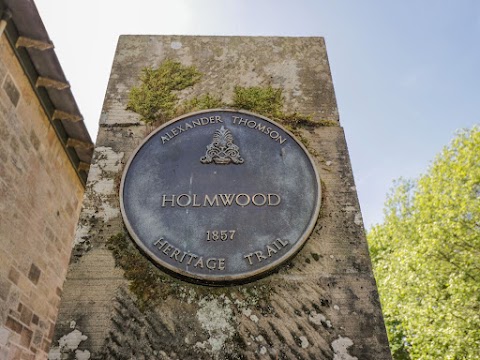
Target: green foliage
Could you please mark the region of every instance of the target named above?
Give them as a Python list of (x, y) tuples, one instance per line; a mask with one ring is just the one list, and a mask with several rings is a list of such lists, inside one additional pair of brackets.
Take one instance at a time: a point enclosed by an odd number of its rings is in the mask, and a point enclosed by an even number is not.
[(136, 296), (138, 305), (141, 310), (151, 307), (163, 300), (175, 290), (178, 285), (170, 280), (164, 275), (133, 245), (133, 241), (124, 233), (118, 233), (107, 240), (107, 248), (112, 251), (116, 265), (122, 268), (125, 272), (125, 278), (130, 281), (130, 289)]
[(141, 86), (131, 88), (127, 108), (141, 115), (144, 122), (161, 124), (168, 120), (186, 113), (207, 109), (218, 108), (233, 108), (251, 111), (270, 118), (282, 124), (289, 130), (315, 155), (315, 151), (309, 147), (308, 141), (302, 134), (299, 128), (310, 128), (322, 126), (339, 126), (338, 122), (330, 120), (313, 121), (311, 115), (304, 115), (296, 112), (290, 113), (284, 112), (284, 98), (281, 89), (270, 86), (262, 87), (257, 86), (251, 87), (235, 86), (232, 104), (224, 103), (220, 98), (207, 94), (180, 103), (176, 92), (183, 90), (196, 84), (201, 79), (202, 75), (194, 66), (187, 67), (178, 62), (166, 60), (157, 69), (147, 68), (143, 69), (141, 77)]
[(234, 108), (243, 109), (257, 113), (273, 119), (292, 129), (296, 129), (300, 127), (338, 126), (338, 123), (326, 120), (320, 121), (313, 121), (311, 115), (304, 115), (297, 113), (287, 113), (283, 112), (284, 104), (283, 90), (269, 86), (265, 87), (244, 87), (236, 86), (234, 89), (234, 94), (232, 106)]
[(226, 104), (222, 102), (222, 100), (207, 93), (205, 95), (198, 97), (192, 99), (184, 102), (181, 106), (181, 112), (184, 113), (209, 109), (222, 108), (226, 106)]
[(178, 62), (166, 60), (157, 69), (149, 68), (143, 69), (141, 77), (141, 85), (138, 87), (133, 87), (129, 94), (129, 102), (126, 109), (134, 111), (141, 115), (143, 120), (148, 123), (158, 120), (166, 120), (175, 116), (178, 99), (176, 92), (192, 86), (199, 81), (202, 75), (195, 67), (191, 66), (187, 67)]
[(178, 62), (166, 59), (157, 69), (149, 68), (142, 69), (140, 86), (132, 88), (129, 94), (129, 100), (127, 108), (141, 115), (143, 120), (147, 123), (158, 121), (162, 122), (185, 113), (214, 108), (236, 108), (254, 112), (273, 119), (283, 124), (297, 135), (299, 135), (297, 129), (301, 127), (338, 126), (338, 122), (329, 120), (313, 121), (311, 116), (295, 113), (287, 113), (283, 112), (284, 104), (284, 98), (281, 89), (270, 86), (262, 87), (247, 87), (235, 86), (232, 104), (224, 103), (220, 98), (207, 94), (179, 103), (177, 92), (193, 86), (201, 79), (202, 75), (194, 66), (187, 67)]
[(313, 121), (311, 115), (304, 115), (296, 113), (286, 113), (283, 111), (284, 105), (284, 98), (282, 93), (282, 89), (277, 89), (270, 86), (264, 87), (244, 87), (236, 86), (234, 89), (234, 94), (232, 107), (246, 110), (254, 112), (272, 119), (283, 125), (295, 135), (309, 149), (312, 154), (316, 155), (315, 150), (310, 148), (308, 141), (299, 130), (299, 128), (309, 127), (330, 126), (338, 126), (338, 122), (326, 120), (318, 121)]
[(233, 107), (259, 113), (268, 116), (275, 116), (282, 112), (283, 104), (283, 100), (282, 89), (276, 89), (270, 86), (264, 87), (245, 87), (235, 86), (234, 90)]
[(444, 149), (427, 172), (415, 182), (400, 181), (386, 202), (384, 223), (373, 228), (368, 235), (374, 269), (382, 302), (387, 329), (394, 359), (480, 359), (480, 353), (480, 128), (475, 128), (459, 133), (448, 148)]
[(114, 235), (107, 239), (106, 246), (111, 251), (115, 261), (115, 265), (123, 269), (125, 278), (129, 281), (129, 289), (135, 295), (138, 308), (143, 311), (153, 308), (170, 296), (186, 300), (190, 302), (207, 297), (227, 298), (232, 303), (234, 302), (240, 308), (268, 302), (272, 289), (269, 281), (265, 280), (240, 287), (209, 287), (191, 284), (187, 286), (174, 278), (158, 270), (156, 266), (143, 255), (125, 231)]

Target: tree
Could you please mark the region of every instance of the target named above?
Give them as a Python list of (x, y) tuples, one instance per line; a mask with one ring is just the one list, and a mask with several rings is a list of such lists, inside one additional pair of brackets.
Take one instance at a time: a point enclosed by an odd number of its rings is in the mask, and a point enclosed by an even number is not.
[(372, 228), (368, 235), (368, 239), (390, 343), (394, 359), (480, 359), (480, 127), (475, 127), (459, 133), (448, 147), (439, 154), (427, 172), (416, 181), (400, 180), (386, 200), (384, 223)]

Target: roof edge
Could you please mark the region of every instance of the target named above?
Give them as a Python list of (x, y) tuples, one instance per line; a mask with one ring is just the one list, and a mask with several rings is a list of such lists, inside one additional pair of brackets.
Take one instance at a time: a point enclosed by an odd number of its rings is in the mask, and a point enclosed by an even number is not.
[[(34, 2), (25, 0), (0, 0), (0, 17), (7, 21), (4, 33), (13, 51), (42, 107), (73, 167), (83, 187), (85, 187), (89, 168), (93, 154), (93, 143), (84, 122), (54, 50), (51, 42)], [(82, 146), (72, 146), (72, 144), (82, 144)], [(10, 16), (3, 16), (9, 13)]]

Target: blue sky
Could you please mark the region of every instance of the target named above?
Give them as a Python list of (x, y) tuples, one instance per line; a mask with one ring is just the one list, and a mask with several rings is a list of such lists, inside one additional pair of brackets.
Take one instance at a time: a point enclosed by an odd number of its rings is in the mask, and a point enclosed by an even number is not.
[(84, 117), (92, 138), (96, 137), (99, 117), (118, 36), (124, 34), (247, 35), (284, 36), (325, 36), (342, 126), (345, 131), (366, 228), (382, 220), (383, 201), (394, 180), (400, 177), (413, 178), (426, 171), (433, 158), (453, 137), (457, 129), (469, 127), (480, 123), (480, 6), (479, 0), (367, 1), (350, 0), (338, 1), (308, 0), (287, 1), (283, 0), (172, 0), (168, 1), (138, 0), (134, 2), (107, 0), (68, 1), (64, 0), (35, 0), (37, 6)]

